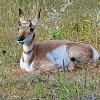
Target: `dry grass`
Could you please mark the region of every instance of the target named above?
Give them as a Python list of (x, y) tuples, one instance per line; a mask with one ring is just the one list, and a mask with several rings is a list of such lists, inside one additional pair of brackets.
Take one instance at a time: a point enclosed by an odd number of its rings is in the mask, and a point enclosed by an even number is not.
[[(74, 2), (64, 10), (66, 11), (62, 13), (59, 12), (62, 7), (63, 3), (63, 0), (42, 0), (44, 1), (38, 0), (9, 0), (11, 1), (5, 0), (0, 0), (0, 24), (1, 22), (0, 29), (0, 100), (99, 100), (100, 98), (100, 67), (92, 68), (94, 69), (91, 68), (93, 65), (88, 66), (89, 68), (84, 68), (80, 70), (76, 70), (72, 72), (60, 72), (53, 74), (48, 77), (48, 75), (40, 77), (34, 77), (33, 75), (29, 74), (28, 74), (24, 76), (20, 76), (20, 71), (19, 63), (21, 47), (17, 44), (17, 34), (18, 36), (17, 25), (18, 21), (17, 12), (18, 8), (22, 8), (26, 15), (29, 15), (25, 18), (31, 19), (37, 12), (36, 10), (40, 8), (42, 9), (41, 15), (41, 19), (39, 25), (36, 30), (37, 35), (36, 38), (37, 40), (58, 39), (67, 39), (75, 41), (78, 41), (91, 44), (99, 50), (100, 48), (100, 33), (98, 32), (99, 28), (99, 27), (96, 23), (96, 14), (97, 16), (96, 10), (100, 8), (100, 4), (99, 0), (69, 0)], [(56, 14), (53, 9), (55, 9), (62, 15), (56, 16), (53, 20), (51, 12), (52, 13)], [(81, 66), (86, 67), (86, 64)], [(58, 17), (58, 19), (55, 18)]]

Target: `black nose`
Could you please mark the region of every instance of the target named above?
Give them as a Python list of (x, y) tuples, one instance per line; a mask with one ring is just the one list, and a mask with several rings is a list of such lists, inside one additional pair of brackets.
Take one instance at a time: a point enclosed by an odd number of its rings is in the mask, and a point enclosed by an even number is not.
[(22, 41), (26, 38), (24, 36), (20, 36), (18, 39), (18, 41)]

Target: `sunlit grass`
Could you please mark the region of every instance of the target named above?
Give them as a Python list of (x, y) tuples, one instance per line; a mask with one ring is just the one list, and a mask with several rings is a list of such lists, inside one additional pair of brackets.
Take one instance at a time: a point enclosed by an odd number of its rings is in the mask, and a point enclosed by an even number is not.
[[(20, 77), (19, 73), (20, 71), (19, 63), (21, 48), (17, 43), (18, 29), (17, 31), (18, 21), (18, 8), (20, 8), (24, 11), (25, 15), (25, 18), (29, 20), (33, 18), (39, 9), (42, 9), (41, 14), (41, 18), (36, 30), (36, 40), (41, 40), (43, 41), (49, 39), (64, 39), (68, 40), (79, 41), (83, 43), (88, 43), (92, 45), (98, 49), (99, 52), (100, 50), (100, 35), (98, 31), (99, 27), (96, 23), (96, 11), (99, 7), (100, 5), (99, 0), (70, 0), (70, 2), (73, 1), (73, 3), (65, 9), (65, 12), (60, 12), (60, 8), (61, 9), (63, 4), (64, 4), (63, 0), (30, 0), (0, 0), (0, 99), (3, 100), (57, 100), (84, 100), (90, 96), (90, 97), (95, 98), (99, 100), (100, 90), (100, 73), (99, 75), (100, 68), (99, 67), (91, 70), (87, 69), (89, 70), (84, 69), (71, 72), (59, 72), (54, 75), (49, 76), (51, 77), (46, 76), (40, 77), (37, 78), (30, 74), (24, 77)], [(52, 18), (52, 13), (55, 13), (55, 9), (60, 15), (60, 19)]]

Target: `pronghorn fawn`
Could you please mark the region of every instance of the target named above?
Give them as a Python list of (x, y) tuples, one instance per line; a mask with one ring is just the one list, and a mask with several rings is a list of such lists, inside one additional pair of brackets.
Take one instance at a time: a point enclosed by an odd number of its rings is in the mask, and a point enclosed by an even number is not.
[(35, 39), (35, 31), (34, 31), (40, 17), (40, 10), (39, 12), (34, 18), (33, 20), (28, 22), (24, 19), (24, 15), (21, 9), (19, 9), (19, 27), (18, 25), (19, 32), (18, 43), (22, 45), (23, 47), (23, 49), (20, 61), (20, 65), (21, 69), (25, 70), (27, 72), (33, 72), (39, 70), (40, 70), (40, 72), (52, 71), (61, 68), (66, 68), (70, 69), (72, 65), (73, 66), (74, 66), (74, 62), (80, 63), (81, 61), (85, 63), (90, 62), (88, 61), (93, 60), (95, 63), (99, 58), (100, 60), (100, 56), (99, 54), (91, 45), (83, 44), (75, 42), (71, 42), (66, 40), (53, 40), (36, 42)]

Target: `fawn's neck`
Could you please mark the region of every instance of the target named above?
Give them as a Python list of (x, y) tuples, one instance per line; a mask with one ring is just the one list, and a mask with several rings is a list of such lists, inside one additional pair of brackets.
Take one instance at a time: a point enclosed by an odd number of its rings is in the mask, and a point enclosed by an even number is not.
[(33, 39), (28, 42), (28, 43), (23, 45), (23, 53), (22, 58), (23, 56), (23, 62), (25, 62), (29, 64), (29, 66), (32, 62), (34, 57), (33, 58), (33, 53), (34, 43)]

